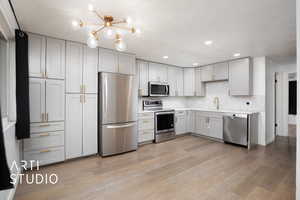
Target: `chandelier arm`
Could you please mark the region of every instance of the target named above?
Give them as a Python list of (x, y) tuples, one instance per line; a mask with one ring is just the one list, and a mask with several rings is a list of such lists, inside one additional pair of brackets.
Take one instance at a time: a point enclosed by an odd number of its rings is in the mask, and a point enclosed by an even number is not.
[(126, 23), (126, 20), (119, 20), (121, 21), (117, 21), (110, 23), (114, 25), (115, 24), (119, 24)]
[(105, 28), (105, 27), (106, 26), (102, 25), (103, 26), (98, 29), (93, 32), (96, 33), (97, 33)]
[(104, 22), (105, 22), (104, 18), (99, 12), (95, 10), (94, 13)]
[(132, 29), (134, 28), (125, 27), (114, 25), (113, 26), (113, 27), (125, 30), (132, 32)]
[(84, 22), (84, 25), (89, 26), (104, 26), (104, 24), (94, 23)]

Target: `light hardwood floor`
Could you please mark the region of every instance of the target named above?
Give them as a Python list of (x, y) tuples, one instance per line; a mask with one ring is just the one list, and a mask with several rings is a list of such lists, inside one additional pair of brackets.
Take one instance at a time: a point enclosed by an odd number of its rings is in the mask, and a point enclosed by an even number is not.
[(198, 137), (190, 136), (184, 136), (168, 142), (157, 144), (151, 144), (140, 147), (137, 151), (117, 156), (105, 158), (94, 156), (41, 168), (40, 173), (57, 173), (60, 179), (57, 185), (20, 185), (17, 190), (15, 200), (76, 200), (80, 199), (89, 200), (97, 199), (102, 200), (175, 200), (226, 199), (230, 200), (247, 199), (255, 200), (260, 199), (283, 200), (295, 199), (295, 153), (296, 147), (285, 142), (277, 142), (266, 147), (260, 147), (248, 152), (243, 148), (212, 141)]

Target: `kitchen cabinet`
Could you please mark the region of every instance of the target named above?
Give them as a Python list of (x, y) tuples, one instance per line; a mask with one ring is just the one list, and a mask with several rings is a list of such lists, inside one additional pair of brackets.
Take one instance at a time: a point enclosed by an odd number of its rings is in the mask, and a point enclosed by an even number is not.
[(176, 135), (180, 135), (185, 133), (187, 132), (186, 127), (186, 111), (176, 111), (175, 114), (175, 131)]
[(214, 75), (213, 79), (216, 80), (220, 81), (223, 80), (228, 80), (229, 72), (229, 67), (228, 62), (223, 62), (225, 63), (220, 63), (214, 64), (213, 77)]
[(65, 127), (66, 135), (65, 147), (66, 151), (66, 159), (69, 159), (79, 157), (82, 155), (82, 127), (83, 129), (82, 120), (82, 116), (83, 112), (82, 107), (82, 95), (78, 94), (67, 94), (66, 97), (66, 129)]
[(31, 78), (29, 80), (29, 92), (30, 112), (30, 121), (31, 123), (36, 122), (40, 122), (44, 121), (45, 117), (45, 91), (46, 93), (45, 86), (45, 79)]
[(137, 63), (138, 68), (139, 72), (139, 96), (148, 96), (148, 90), (149, 74), (149, 63), (147, 62), (142, 61), (138, 60)]
[(66, 153), (66, 158), (69, 159), (98, 153), (97, 152), (98, 145), (97, 134), (97, 94), (67, 94), (66, 101), (66, 128), (65, 132), (66, 136), (66, 147), (65, 145)]
[(66, 47), (66, 92), (69, 93), (80, 93), (81, 91), (82, 83), (83, 63), (83, 45), (79, 43), (71, 42), (67, 42)]
[(46, 82), (46, 94), (45, 92), (46, 100), (46, 117), (48, 122), (59, 121), (63, 121), (64, 119), (64, 114), (65, 96), (64, 92), (65, 90), (64, 85), (64, 81), (60, 80), (53, 80), (47, 79)]
[(136, 74), (135, 69), (136, 68), (135, 65), (136, 62), (135, 55), (122, 53), (119, 53), (118, 55), (119, 73), (125, 74), (134, 75)]
[(45, 66), (46, 56), (45, 57), (46, 49), (46, 37), (40, 35), (32, 34), (28, 34), (28, 52), (29, 72), (29, 77), (36, 77), (41, 78), (45, 76), (45, 72), (46, 72)]
[(197, 134), (213, 138), (221, 140), (223, 139), (223, 122), (222, 115), (209, 114), (197, 111), (196, 112), (196, 119), (195, 121), (196, 125), (195, 129), (196, 134)]
[(194, 133), (195, 131), (195, 112), (191, 110), (187, 111), (186, 112), (186, 132), (190, 133)]
[(82, 81), (83, 88), (83, 92), (86, 93), (93, 94), (98, 93), (98, 49), (96, 48), (89, 48), (88, 46), (84, 46), (83, 51), (83, 77), (83, 83)]
[(184, 96), (195, 96), (195, 69), (193, 68), (184, 68)]
[(252, 66), (252, 62), (250, 58), (243, 58), (245, 59), (240, 59), (232, 61), (229, 62), (229, 94), (232, 96), (248, 96), (252, 95), (252, 83), (253, 75)]
[(168, 81), (170, 88), (170, 96), (183, 96), (183, 69), (176, 67), (168, 67)]
[(168, 67), (166, 65), (155, 63), (149, 63), (149, 81), (158, 82), (162, 82), (167, 83), (168, 81)]
[(195, 96), (197, 96), (201, 97), (205, 96), (206, 91), (205, 84), (202, 80), (202, 76), (201, 78), (202, 73), (201, 69), (197, 68), (196, 70), (195, 68)]
[(200, 67), (201, 73), (201, 79), (203, 82), (220, 81), (228, 80), (228, 63), (226, 62), (222, 63), (219, 63), (211, 65), (207, 65), (207, 66)]
[(39, 160), (39, 165), (41, 166), (54, 163), (63, 161), (65, 159), (64, 142), (65, 138), (64, 131), (64, 122), (49, 122), (45, 123), (34, 123), (30, 124), (30, 138), (23, 140), (23, 159), (30, 163), (31, 160)]
[(97, 106), (98, 103), (96, 94), (87, 94), (84, 96), (83, 113), (83, 130), (82, 134), (83, 142), (82, 141), (83, 147), (83, 156), (95, 154), (98, 152), (98, 145), (97, 140), (98, 142), (97, 121), (97, 117), (98, 113)]
[(82, 44), (73, 42), (67, 42), (66, 57), (66, 93), (97, 93), (98, 77), (98, 49), (92, 49)]
[(139, 113), (138, 116), (138, 142), (140, 143), (152, 141), (154, 140), (154, 113), (152, 112), (148, 112), (146, 113)]
[(65, 77), (65, 45), (66, 45), (64, 40), (62, 40), (51, 38), (46, 38), (46, 76), (47, 78), (60, 79), (64, 79)]
[(41, 122), (64, 121), (64, 80), (57, 80), (30, 78), (29, 83), (29, 90), (30, 92), (29, 96), (30, 100), (30, 117), (31, 123), (36, 122)]
[(118, 71), (118, 55), (116, 51), (100, 48), (99, 51), (99, 71), (104, 72), (113, 72), (117, 73)]

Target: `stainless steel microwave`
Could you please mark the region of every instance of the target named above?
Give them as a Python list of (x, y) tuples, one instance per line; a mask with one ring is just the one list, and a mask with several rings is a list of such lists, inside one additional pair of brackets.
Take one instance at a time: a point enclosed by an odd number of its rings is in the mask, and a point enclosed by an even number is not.
[(168, 83), (156, 82), (149, 82), (148, 84), (148, 88), (149, 96), (155, 97), (156, 96), (169, 96), (169, 85)]

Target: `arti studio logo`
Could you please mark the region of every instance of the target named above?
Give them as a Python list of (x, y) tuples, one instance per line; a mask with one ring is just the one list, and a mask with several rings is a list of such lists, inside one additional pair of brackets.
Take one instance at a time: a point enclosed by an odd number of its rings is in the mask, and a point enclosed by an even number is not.
[(13, 173), (10, 175), (11, 181), (12, 184), (16, 184), (19, 177), (19, 183), (22, 184), (23, 182), (27, 184), (55, 184), (58, 182), (58, 178), (57, 174), (53, 173), (49, 174), (45, 173), (37, 173), (35, 172), (39, 172), (39, 161), (37, 160), (33, 160), (27, 161), (23, 160), (20, 162), (20, 166), (18, 166), (17, 162), (15, 161), (14, 160), (10, 168), (11, 171), (17, 171), (19, 172), (23, 170), (24, 171), (32, 171), (32, 173), (27, 173), (25, 174), (21, 173), (19, 174)]

